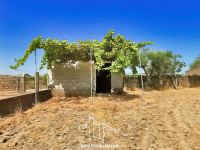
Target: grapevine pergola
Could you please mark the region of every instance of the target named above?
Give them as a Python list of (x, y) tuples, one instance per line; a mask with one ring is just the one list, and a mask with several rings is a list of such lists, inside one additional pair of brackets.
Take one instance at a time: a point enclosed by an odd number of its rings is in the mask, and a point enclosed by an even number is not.
[[(90, 52), (92, 52), (96, 67), (99, 70), (103, 69), (107, 69), (113, 72), (124, 72), (125, 68), (129, 67), (133, 68), (138, 65), (138, 52), (139, 48), (145, 47), (147, 45), (152, 44), (152, 42), (144, 42), (136, 43), (130, 40), (127, 40), (124, 36), (120, 35), (115, 35), (114, 31), (110, 30), (104, 37), (102, 41), (92, 40), (94, 41), (81, 41), (70, 43), (65, 40), (52, 39), (50, 38), (45, 39), (40, 36), (32, 40), (26, 50), (24, 55), (20, 59), (16, 59), (16, 64), (10, 67), (13, 69), (16, 69), (23, 65), (31, 54), (38, 49), (44, 50), (44, 54), (42, 59), (40, 68), (42, 69), (46, 64), (48, 69), (49, 69), (56, 64), (71, 63), (78, 61), (88, 62), (90, 59)], [(107, 61), (111, 62), (111, 66), (107, 68), (103, 68), (103, 66)]]

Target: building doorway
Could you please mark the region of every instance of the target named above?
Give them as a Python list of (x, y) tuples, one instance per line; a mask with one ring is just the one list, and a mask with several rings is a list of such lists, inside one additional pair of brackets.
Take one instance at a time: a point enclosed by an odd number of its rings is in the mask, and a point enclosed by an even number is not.
[[(110, 93), (111, 91), (111, 74), (110, 70), (97, 70), (96, 73), (96, 92), (99, 93)], [(103, 67), (104, 68), (110, 67), (111, 65), (111, 63), (105, 63)]]

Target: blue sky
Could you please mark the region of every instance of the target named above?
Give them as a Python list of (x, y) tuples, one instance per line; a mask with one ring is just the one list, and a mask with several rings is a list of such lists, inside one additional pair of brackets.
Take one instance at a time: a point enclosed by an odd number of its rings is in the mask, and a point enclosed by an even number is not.
[[(26, 64), (18, 71), (9, 70), (10, 65), (14, 64), (14, 59), (22, 56), (29, 42), (34, 38), (40, 35), (45, 38), (48, 37), (63, 39), (70, 41), (85, 40), (89, 40), (96, 39), (100, 40), (107, 31), (112, 28), (118, 33), (125, 35), (129, 39), (137, 42), (142, 41), (154, 41), (155, 43), (151, 48), (158, 50), (171, 50), (175, 53), (182, 54), (183, 58), (187, 65), (191, 63), (200, 52), (200, 1), (196, 0), (185, 1), (183, 0), (131, 0), (112, 0), (108, 1), (104, 0), (73, 0), (69, 1), (65, 0), (0, 0), (0, 74), (34, 73), (34, 58), (32, 55)], [(42, 53), (40, 50), (38, 60), (40, 60)], [(44, 69), (41, 73), (45, 73)]]

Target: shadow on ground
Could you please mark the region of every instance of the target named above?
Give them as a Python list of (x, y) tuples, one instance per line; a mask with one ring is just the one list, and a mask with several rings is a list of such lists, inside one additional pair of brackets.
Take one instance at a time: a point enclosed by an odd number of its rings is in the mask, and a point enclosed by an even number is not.
[(141, 98), (141, 94), (137, 93), (133, 94), (133, 93), (126, 92), (124, 91), (123, 93), (118, 95), (112, 94), (97, 94), (97, 97), (108, 98), (108, 100), (113, 101), (129, 101)]

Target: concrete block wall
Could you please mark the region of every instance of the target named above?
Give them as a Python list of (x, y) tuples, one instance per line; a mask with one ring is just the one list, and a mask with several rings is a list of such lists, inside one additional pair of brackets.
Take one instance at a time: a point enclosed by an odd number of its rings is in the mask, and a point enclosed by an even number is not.
[(114, 72), (112, 72), (111, 75), (111, 89), (113, 92), (117, 92), (118, 93), (123, 91), (123, 83), (124, 75), (120, 73)]
[(12, 91), (21, 92), (19, 91), (23, 92), (24, 90), (24, 77), (10, 76), (0, 76), (0, 91)]
[(189, 87), (200, 87), (200, 76), (196, 75), (192, 75), (194, 76), (187, 76), (188, 82)]
[[(48, 76), (49, 82), (48, 80), (49, 88), (52, 89), (52, 95), (55, 96), (63, 97), (68, 96), (90, 96), (91, 90), (91, 76), (90, 63), (79, 62), (79, 63), (69, 65), (65, 64), (59, 65), (54, 66), (51, 70), (48, 70)], [(93, 83), (93, 91), (96, 91), (96, 71), (94, 63), (92, 67), (93, 73), (92, 71), (93, 77), (92, 79)]]
[[(15, 96), (3, 99), (0, 100), (0, 116), (3, 116), (12, 113), (14, 113), (19, 110), (26, 110), (34, 106), (35, 102), (35, 94), (33, 91), (32, 93), (24, 94), (23, 94), (19, 96)], [(52, 95), (50, 90), (43, 90), (38, 92), (38, 98), (39, 102), (44, 102), (52, 98)]]
[[(178, 76), (176, 77), (176, 81), (174, 81), (177, 87), (200, 87), (200, 76), (192, 75), (194, 76)], [(124, 80), (124, 87), (129, 90), (134, 90), (136, 88), (141, 88), (141, 80), (140, 76), (134, 76), (130, 77), (125, 77)], [(159, 78), (157, 77), (155, 77), (152, 79), (153, 83), (153, 87), (151, 88), (155, 88), (160, 89), (164, 88), (168, 89), (169, 88), (173, 88), (173, 86), (171, 82), (171, 77), (169, 76), (165, 77), (162, 78), (165, 80), (165, 83), (161, 84)], [(146, 78), (147, 77), (143, 76), (144, 85), (145, 89), (147, 84)]]

